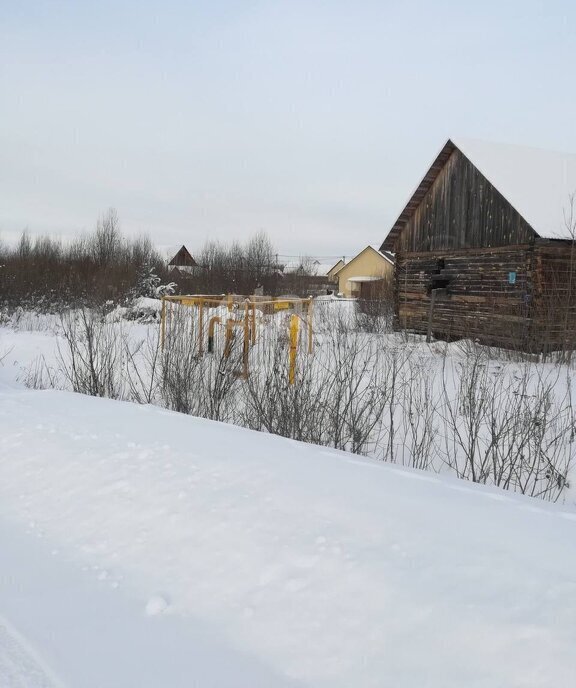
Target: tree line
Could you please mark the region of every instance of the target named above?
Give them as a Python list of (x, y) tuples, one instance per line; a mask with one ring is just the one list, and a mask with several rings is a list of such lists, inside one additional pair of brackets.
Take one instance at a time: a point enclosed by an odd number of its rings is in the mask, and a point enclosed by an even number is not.
[(25, 230), (15, 246), (0, 245), (0, 303), (4, 308), (27, 307), (48, 311), (83, 305), (101, 304), (107, 301), (121, 301), (133, 293), (143, 275), (153, 270), (162, 275), (165, 271), (165, 262), (148, 237), (144, 236), (128, 239), (121, 234), (118, 213), (111, 208), (99, 218), (95, 228), (91, 233), (77, 237), (70, 244), (49, 236), (31, 237)]
[(107, 302), (122, 303), (137, 295), (153, 296), (149, 285), (173, 283), (175, 293), (198, 293), (215, 294), (228, 293), (251, 294), (260, 287), (264, 294), (274, 295), (290, 293), (305, 296), (318, 287), (311, 262), (303, 257), (300, 267), (286, 275), (278, 261), (276, 250), (266, 233), (259, 232), (243, 243), (237, 241), (227, 244), (208, 240), (195, 257), (197, 267), (190, 271), (168, 272), (166, 258), (159, 253), (148, 236), (126, 238), (121, 234), (119, 217), (115, 209), (109, 209), (98, 220), (92, 232), (78, 237), (69, 243), (49, 236), (32, 237), (25, 230), (15, 246), (0, 244), (0, 306), (6, 309), (21, 307), (47, 311), (87, 305), (101, 305)]

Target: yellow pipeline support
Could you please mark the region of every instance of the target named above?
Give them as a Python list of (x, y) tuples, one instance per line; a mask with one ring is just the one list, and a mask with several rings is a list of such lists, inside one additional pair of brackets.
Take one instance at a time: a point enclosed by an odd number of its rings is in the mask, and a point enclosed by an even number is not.
[(290, 319), (290, 339), (289, 362), (289, 383), (290, 385), (294, 384), (295, 380), (296, 359), (298, 340), (299, 323), (300, 319), (298, 315), (293, 314)]
[(238, 324), (242, 324), (242, 321), (238, 321), (230, 318), (226, 322), (226, 332), (224, 352), (224, 357), (228, 358), (230, 354), (232, 345), (233, 331), (234, 326)]
[(216, 324), (220, 324), (221, 320), (220, 316), (214, 316), (209, 320), (208, 333), (208, 347), (207, 349), (208, 353), (213, 353), (214, 349), (214, 332)]

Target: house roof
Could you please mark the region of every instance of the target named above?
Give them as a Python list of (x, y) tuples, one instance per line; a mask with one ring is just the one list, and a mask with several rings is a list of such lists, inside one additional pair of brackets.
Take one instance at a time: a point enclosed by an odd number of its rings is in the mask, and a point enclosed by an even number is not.
[(188, 266), (195, 266), (198, 264), (196, 262), (184, 245), (178, 250), (178, 251), (175, 255), (168, 263), (169, 266), (181, 267)]
[(334, 266), (334, 264), (321, 262), (320, 260), (312, 258), (309, 262), (304, 259), (286, 261), (284, 264), (284, 272), (285, 274), (297, 272), (303, 267), (310, 269), (312, 275), (318, 277), (325, 277)]
[(378, 246), (374, 245), (370, 245), (369, 248), (371, 248), (378, 253), (390, 263), (393, 264), (394, 262), (394, 254), (391, 252), (387, 250), (382, 250)]
[(345, 261), (341, 258), (328, 269), (326, 273), (328, 275), (334, 271), (333, 275), (336, 275), (339, 269), (345, 265)]
[(357, 258), (358, 258), (368, 250), (372, 251), (389, 263), (392, 264), (394, 263), (394, 258), (393, 254), (388, 251), (382, 251), (378, 248), (376, 246), (368, 245), (357, 254), (349, 261), (341, 266), (341, 267), (333, 274), (337, 276), (344, 268), (347, 268), (355, 262)]
[(576, 192), (576, 155), (550, 151), (536, 148), (466, 139), (456, 139), (447, 141), (408, 201), (380, 248), (393, 249), (396, 239), (430, 188), (453, 151), (457, 148), (507, 200), (541, 238), (558, 239), (572, 239), (572, 233), (566, 225), (565, 214), (570, 211), (570, 196)]

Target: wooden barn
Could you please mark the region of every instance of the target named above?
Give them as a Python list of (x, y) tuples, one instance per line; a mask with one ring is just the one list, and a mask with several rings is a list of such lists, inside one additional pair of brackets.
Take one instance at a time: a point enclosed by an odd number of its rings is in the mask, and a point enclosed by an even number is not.
[(379, 250), (395, 253), (394, 296), (397, 327), (445, 339), (472, 338), (486, 344), (538, 352), (574, 348), (576, 341), (576, 156), (511, 145), (449, 140), (433, 162), (386, 237)]

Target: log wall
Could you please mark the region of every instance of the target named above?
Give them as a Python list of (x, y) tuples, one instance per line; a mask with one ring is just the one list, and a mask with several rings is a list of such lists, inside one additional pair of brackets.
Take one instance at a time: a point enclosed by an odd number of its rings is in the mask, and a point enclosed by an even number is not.
[[(532, 352), (576, 351), (576, 243), (539, 240), (535, 243), (509, 247), (397, 254), (394, 292), (396, 327), (426, 335), (429, 327), (435, 338), (444, 339), (472, 338), (484, 344)], [(432, 289), (437, 289), (432, 316), (430, 310)]]
[(439, 251), (424, 253), (401, 253), (396, 255), (395, 303), (396, 323), (399, 328), (424, 334), (428, 331), (432, 288), (437, 288), (431, 323), (431, 331), (435, 337), (443, 339), (472, 338), (486, 344), (511, 348), (528, 348), (530, 343), (530, 313), (532, 297), (531, 273), (534, 249), (529, 245), (522, 246), (489, 249), (452, 251)]
[(534, 301), (532, 312), (532, 336), (542, 351), (576, 351), (576, 243), (568, 241), (540, 241), (535, 245), (534, 254), (533, 285)]

